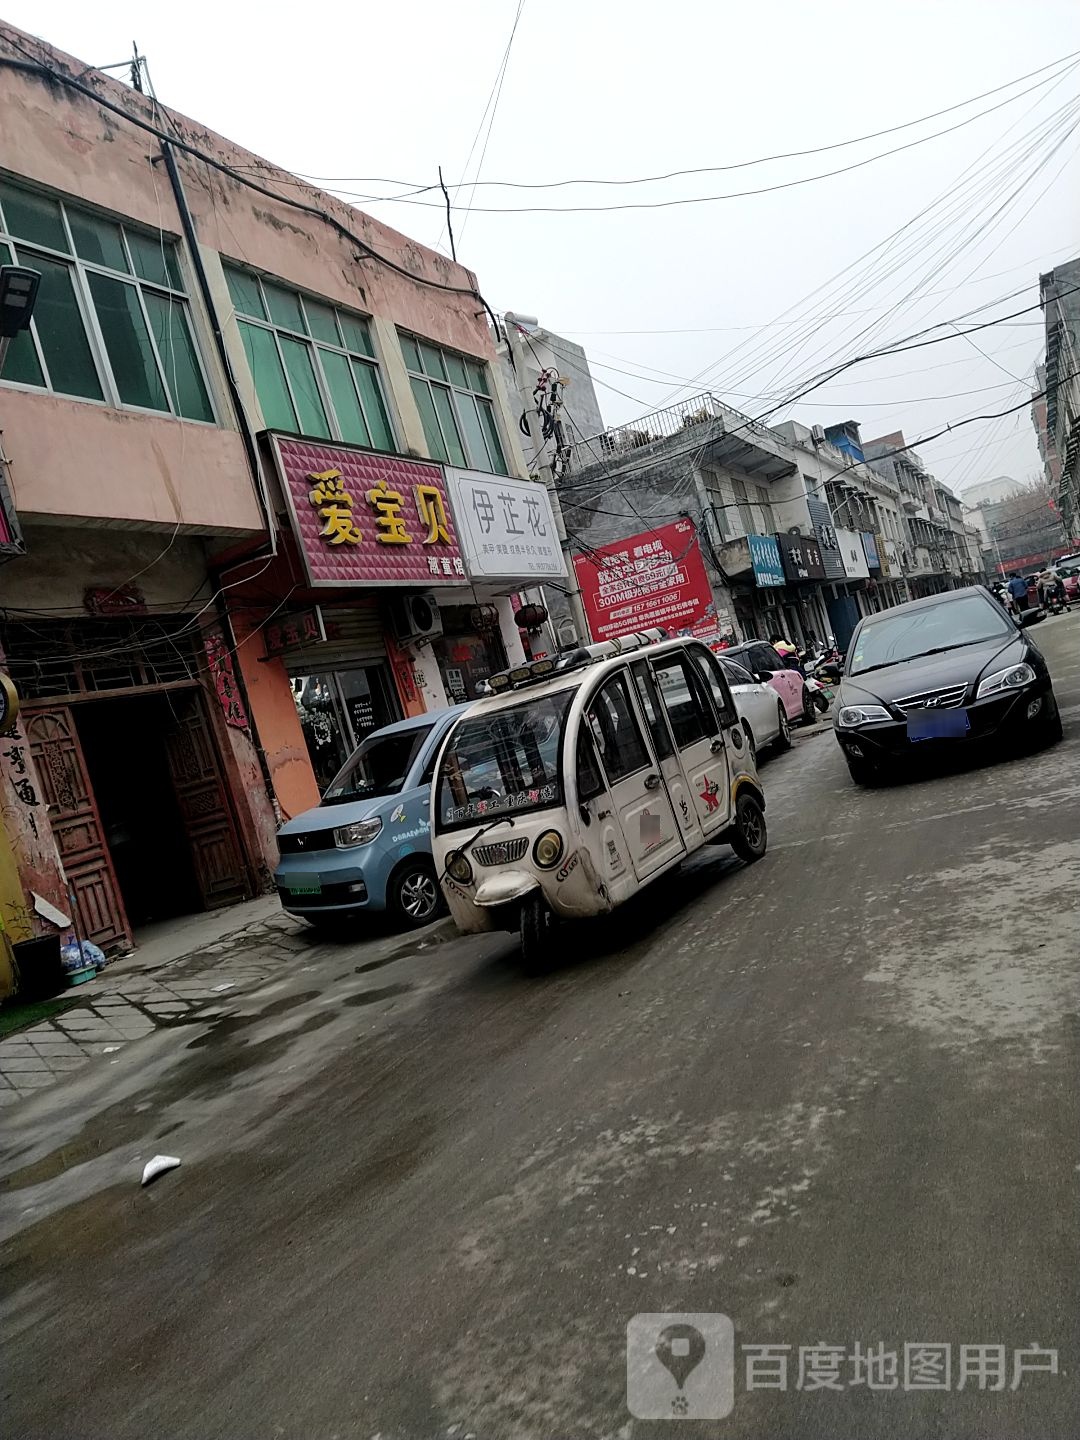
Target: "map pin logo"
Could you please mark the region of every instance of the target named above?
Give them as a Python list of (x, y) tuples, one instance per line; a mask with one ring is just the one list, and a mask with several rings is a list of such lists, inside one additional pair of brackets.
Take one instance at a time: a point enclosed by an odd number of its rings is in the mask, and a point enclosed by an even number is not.
[(674, 1324), (666, 1327), (660, 1332), (655, 1347), (656, 1356), (674, 1378), (680, 1391), (684, 1388), (685, 1382), (704, 1357), (706, 1349), (705, 1339), (698, 1329), (688, 1324)]

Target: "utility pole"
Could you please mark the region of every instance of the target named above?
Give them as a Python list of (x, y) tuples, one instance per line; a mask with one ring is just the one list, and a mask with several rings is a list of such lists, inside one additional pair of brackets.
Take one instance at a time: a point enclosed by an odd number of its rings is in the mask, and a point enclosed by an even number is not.
[(545, 439), (534, 392), (528, 384), (525, 360), (526, 351), (521, 338), (526, 332), (521, 321), (532, 317), (519, 317), (510, 312), (503, 316), (504, 327), (510, 359), (535, 458), (540, 458), (539, 474), (548, 492), (555, 521), (556, 529), (567, 571), (567, 597), (578, 638), (583, 645), (590, 642), (591, 634), (582, 600), (572, 553), (570, 548), (553, 467), (547, 460)]

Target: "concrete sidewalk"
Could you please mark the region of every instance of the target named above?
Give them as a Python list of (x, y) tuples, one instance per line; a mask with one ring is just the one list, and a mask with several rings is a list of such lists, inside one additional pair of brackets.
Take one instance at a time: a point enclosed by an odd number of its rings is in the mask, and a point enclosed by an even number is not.
[(290, 968), (309, 968), (318, 954), (344, 950), (367, 959), (420, 948), (454, 929), (447, 919), (418, 932), (395, 933), (358, 921), (355, 938), (331, 942), (282, 912), (276, 896), (152, 927), (132, 954), (112, 963), (86, 986), (66, 993), (79, 1002), (52, 1018), (0, 1040), (0, 1108), (57, 1082), (94, 1059), (105, 1060), (127, 1044), (162, 1028), (223, 1015), (230, 1000)]

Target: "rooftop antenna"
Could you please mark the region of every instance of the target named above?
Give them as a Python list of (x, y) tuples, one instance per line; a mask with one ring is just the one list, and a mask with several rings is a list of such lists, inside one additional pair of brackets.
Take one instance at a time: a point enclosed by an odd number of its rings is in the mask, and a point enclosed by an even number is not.
[(130, 67), (131, 83), (136, 92), (143, 93), (142, 74), (142, 65), (144, 57), (139, 54), (137, 43), (133, 40), (132, 45), (133, 52)]

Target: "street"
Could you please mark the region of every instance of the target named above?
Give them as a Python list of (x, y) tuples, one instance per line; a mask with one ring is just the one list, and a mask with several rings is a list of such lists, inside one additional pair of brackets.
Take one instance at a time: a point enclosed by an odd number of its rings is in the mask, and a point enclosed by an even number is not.
[[(566, 960), (540, 981), (522, 977), (512, 936), (453, 940), (357, 966), (348, 944), (318, 947), (310, 962), (225, 1006), (221, 1018), (164, 1028), (5, 1112), (2, 1195), (5, 1435), (16, 1437), (361, 1437), (499, 1440), (658, 1435), (666, 1428), (627, 1412), (625, 1327), (637, 1312), (723, 1312), (735, 1322), (735, 1403), (730, 1419), (688, 1426), (687, 1434), (835, 1440), (920, 1436), (1061, 1440), (1080, 1432), (1077, 1192), (1080, 1187), (1077, 902), (1080, 891), (1080, 614), (1032, 630), (1050, 663), (1065, 724), (1065, 743), (1044, 753), (872, 790), (855, 789), (827, 729), (763, 766), (771, 847), (751, 869), (721, 846), (568, 945)], [(798, 1388), (798, 1350), (819, 1344), (903, 1351), (905, 1341), (952, 1346), (950, 1388), (849, 1385)], [(748, 1388), (744, 1344), (791, 1346), (784, 1388)], [(961, 1345), (1004, 1346), (1011, 1360), (1002, 1381), (958, 1380)], [(1013, 1389), (1012, 1351), (1033, 1345), (1059, 1352), (1059, 1373), (1027, 1373)], [(156, 1152), (180, 1156), (181, 1168), (140, 1190), (141, 1165)]]

